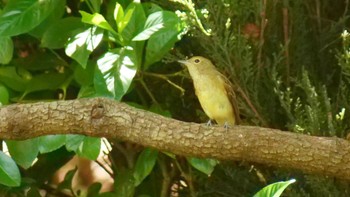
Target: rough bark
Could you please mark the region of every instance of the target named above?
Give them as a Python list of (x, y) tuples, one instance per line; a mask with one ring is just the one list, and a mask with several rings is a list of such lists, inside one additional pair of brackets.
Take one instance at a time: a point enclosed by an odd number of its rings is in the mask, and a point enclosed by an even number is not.
[(169, 151), (179, 155), (216, 158), (222, 160), (242, 160), (286, 168), (293, 168), (309, 173), (316, 173), (350, 180), (350, 142), (341, 138), (318, 137), (299, 134), (267, 128), (248, 126), (235, 126), (227, 130), (221, 127), (207, 127), (206, 125), (179, 121), (128, 106), (128, 105), (104, 98), (96, 98), (92, 99), (81, 99), (68, 101), (44, 102), (25, 104), (15, 104), (0, 108), (0, 139), (21, 140), (49, 134), (80, 134), (99, 137), (116, 138), (151, 147), (164, 151)]

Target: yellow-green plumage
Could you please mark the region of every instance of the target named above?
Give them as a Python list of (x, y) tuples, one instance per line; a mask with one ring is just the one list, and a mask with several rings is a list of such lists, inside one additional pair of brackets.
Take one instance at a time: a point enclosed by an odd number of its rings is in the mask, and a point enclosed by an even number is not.
[(234, 93), (231, 86), (230, 82), (221, 73), (217, 71), (215, 67), (210, 60), (200, 56), (196, 56), (186, 60), (180, 60), (179, 62), (184, 64), (188, 69), (191, 76), (193, 80), (195, 91), (201, 105), (204, 111), (210, 119), (214, 120), (220, 125), (227, 125), (225, 124), (233, 125), (237, 124), (239, 120), (239, 115), (238, 108), (236, 104)]

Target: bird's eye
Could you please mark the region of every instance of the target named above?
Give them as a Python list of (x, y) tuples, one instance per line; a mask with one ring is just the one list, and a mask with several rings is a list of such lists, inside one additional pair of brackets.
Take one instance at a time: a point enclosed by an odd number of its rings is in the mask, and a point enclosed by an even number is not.
[(195, 59), (194, 61), (195, 63), (199, 63), (201, 61), (199, 59)]

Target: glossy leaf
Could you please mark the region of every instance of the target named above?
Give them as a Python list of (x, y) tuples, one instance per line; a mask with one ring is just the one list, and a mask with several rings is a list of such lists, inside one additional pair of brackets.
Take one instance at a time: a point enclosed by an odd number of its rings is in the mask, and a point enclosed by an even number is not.
[(16, 187), (20, 185), (21, 180), (21, 176), (18, 168), (15, 162), (7, 155), (1, 151), (0, 152), (0, 184), (5, 185), (11, 187)]
[(47, 47), (45, 48), (55, 49), (62, 48), (68, 43), (68, 39), (73, 36), (74, 32), (80, 29), (83, 29), (84, 25), (81, 21), (81, 19), (77, 17), (68, 17), (57, 21), (49, 26), (48, 28), (43, 35), (42, 39), (41, 40), (41, 47)]
[(66, 136), (64, 135), (48, 135), (46, 136), (42, 136), (38, 138), (39, 140), (39, 149), (40, 153), (46, 153), (51, 152), (55, 150), (56, 150), (64, 145), (65, 145), (66, 140)]
[(36, 0), (22, 0), (18, 1), (9, 1), (0, 16), (0, 36), (13, 36), (28, 32), (29, 31), (41, 23), (52, 11), (60, 2), (56, 0), (44, 0), (40, 1)]
[(75, 60), (84, 68), (85, 68), (88, 61), (89, 56), (93, 50), (97, 47), (102, 40), (103, 36), (103, 30), (96, 27), (91, 27), (69, 39), (69, 41), (65, 51), (67, 55), (74, 59)]
[(209, 159), (191, 158), (187, 158), (188, 162), (196, 169), (208, 175), (209, 175), (213, 172), (215, 167), (218, 163), (218, 161), (213, 159)]
[(30, 167), (37, 156), (39, 152), (38, 142), (38, 138), (32, 138), (34, 139), (30, 139), (22, 141), (12, 141), (10, 140), (6, 141), (7, 146), (10, 154), (11, 156), (16, 162), (18, 164), (22, 167), (26, 169)]
[(267, 197), (265, 196), (274, 197), (279, 197), (288, 186), (296, 181), (295, 179), (292, 179), (288, 181), (283, 181), (274, 183), (267, 186), (262, 189), (257, 193), (253, 196), (256, 197)]
[(9, 37), (0, 37), (0, 44), (1, 48), (0, 53), (0, 64), (7, 64), (11, 61), (13, 56), (14, 46), (11, 38)]
[(90, 14), (84, 11), (79, 11), (79, 12), (82, 16), (82, 22), (89, 24), (91, 24), (101, 28), (109, 31), (115, 34), (118, 34), (115, 31), (109, 24), (104, 17), (104, 16), (98, 13)]
[(178, 17), (173, 12), (167, 11), (158, 11), (149, 15), (147, 19), (144, 27), (142, 32), (141, 32), (131, 40), (136, 41), (146, 40), (149, 39), (152, 35), (161, 29), (166, 27), (171, 28), (175, 26), (176, 26), (179, 21)]
[(135, 186), (138, 186), (151, 172), (153, 168), (154, 167), (158, 157), (158, 151), (150, 148), (147, 148), (143, 150), (139, 156), (136, 163), (133, 175), (135, 182)]
[(124, 17), (123, 18), (118, 24), (118, 31), (120, 34), (122, 38), (124, 45), (129, 45), (132, 38), (142, 31), (146, 20), (146, 18), (142, 5), (139, 3), (132, 2), (127, 8), (124, 13), (125, 13)]
[(151, 36), (147, 42), (146, 50), (145, 65), (144, 69), (146, 69), (152, 64), (160, 60), (175, 44), (178, 40), (178, 36), (180, 32), (176, 27), (171, 27), (173, 28), (166, 28), (162, 29)]
[[(124, 47), (122, 48), (115, 49), (110, 52), (108, 52), (97, 61), (98, 67), (100, 73), (103, 77), (103, 81), (99, 78), (100, 81), (94, 81), (102, 84), (99, 85), (104, 87), (111, 93), (112, 93), (115, 99), (120, 100), (125, 93), (127, 92), (134, 77), (136, 73), (137, 68), (135, 51), (130, 47)], [(99, 91), (98, 89), (95, 91)]]

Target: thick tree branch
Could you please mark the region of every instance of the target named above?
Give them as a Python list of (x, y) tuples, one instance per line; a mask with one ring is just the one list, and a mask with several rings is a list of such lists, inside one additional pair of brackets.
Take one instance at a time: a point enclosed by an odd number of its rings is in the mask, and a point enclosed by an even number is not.
[(128, 105), (104, 98), (95, 98), (93, 99), (83, 99), (67, 101), (43, 102), (28, 104), (15, 104), (0, 108), (0, 139), (21, 140), (49, 134), (80, 134), (99, 137), (116, 138), (174, 153), (187, 156), (208, 157), (224, 160), (241, 160), (265, 164), (280, 167), (298, 169), (308, 173), (317, 173), (350, 180), (350, 142), (344, 139), (323, 137), (316, 137), (266, 128), (247, 126), (235, 126), (227, 130), (221, 127), (208, 127), (201, 124), (182, 122), (128, 106)]

